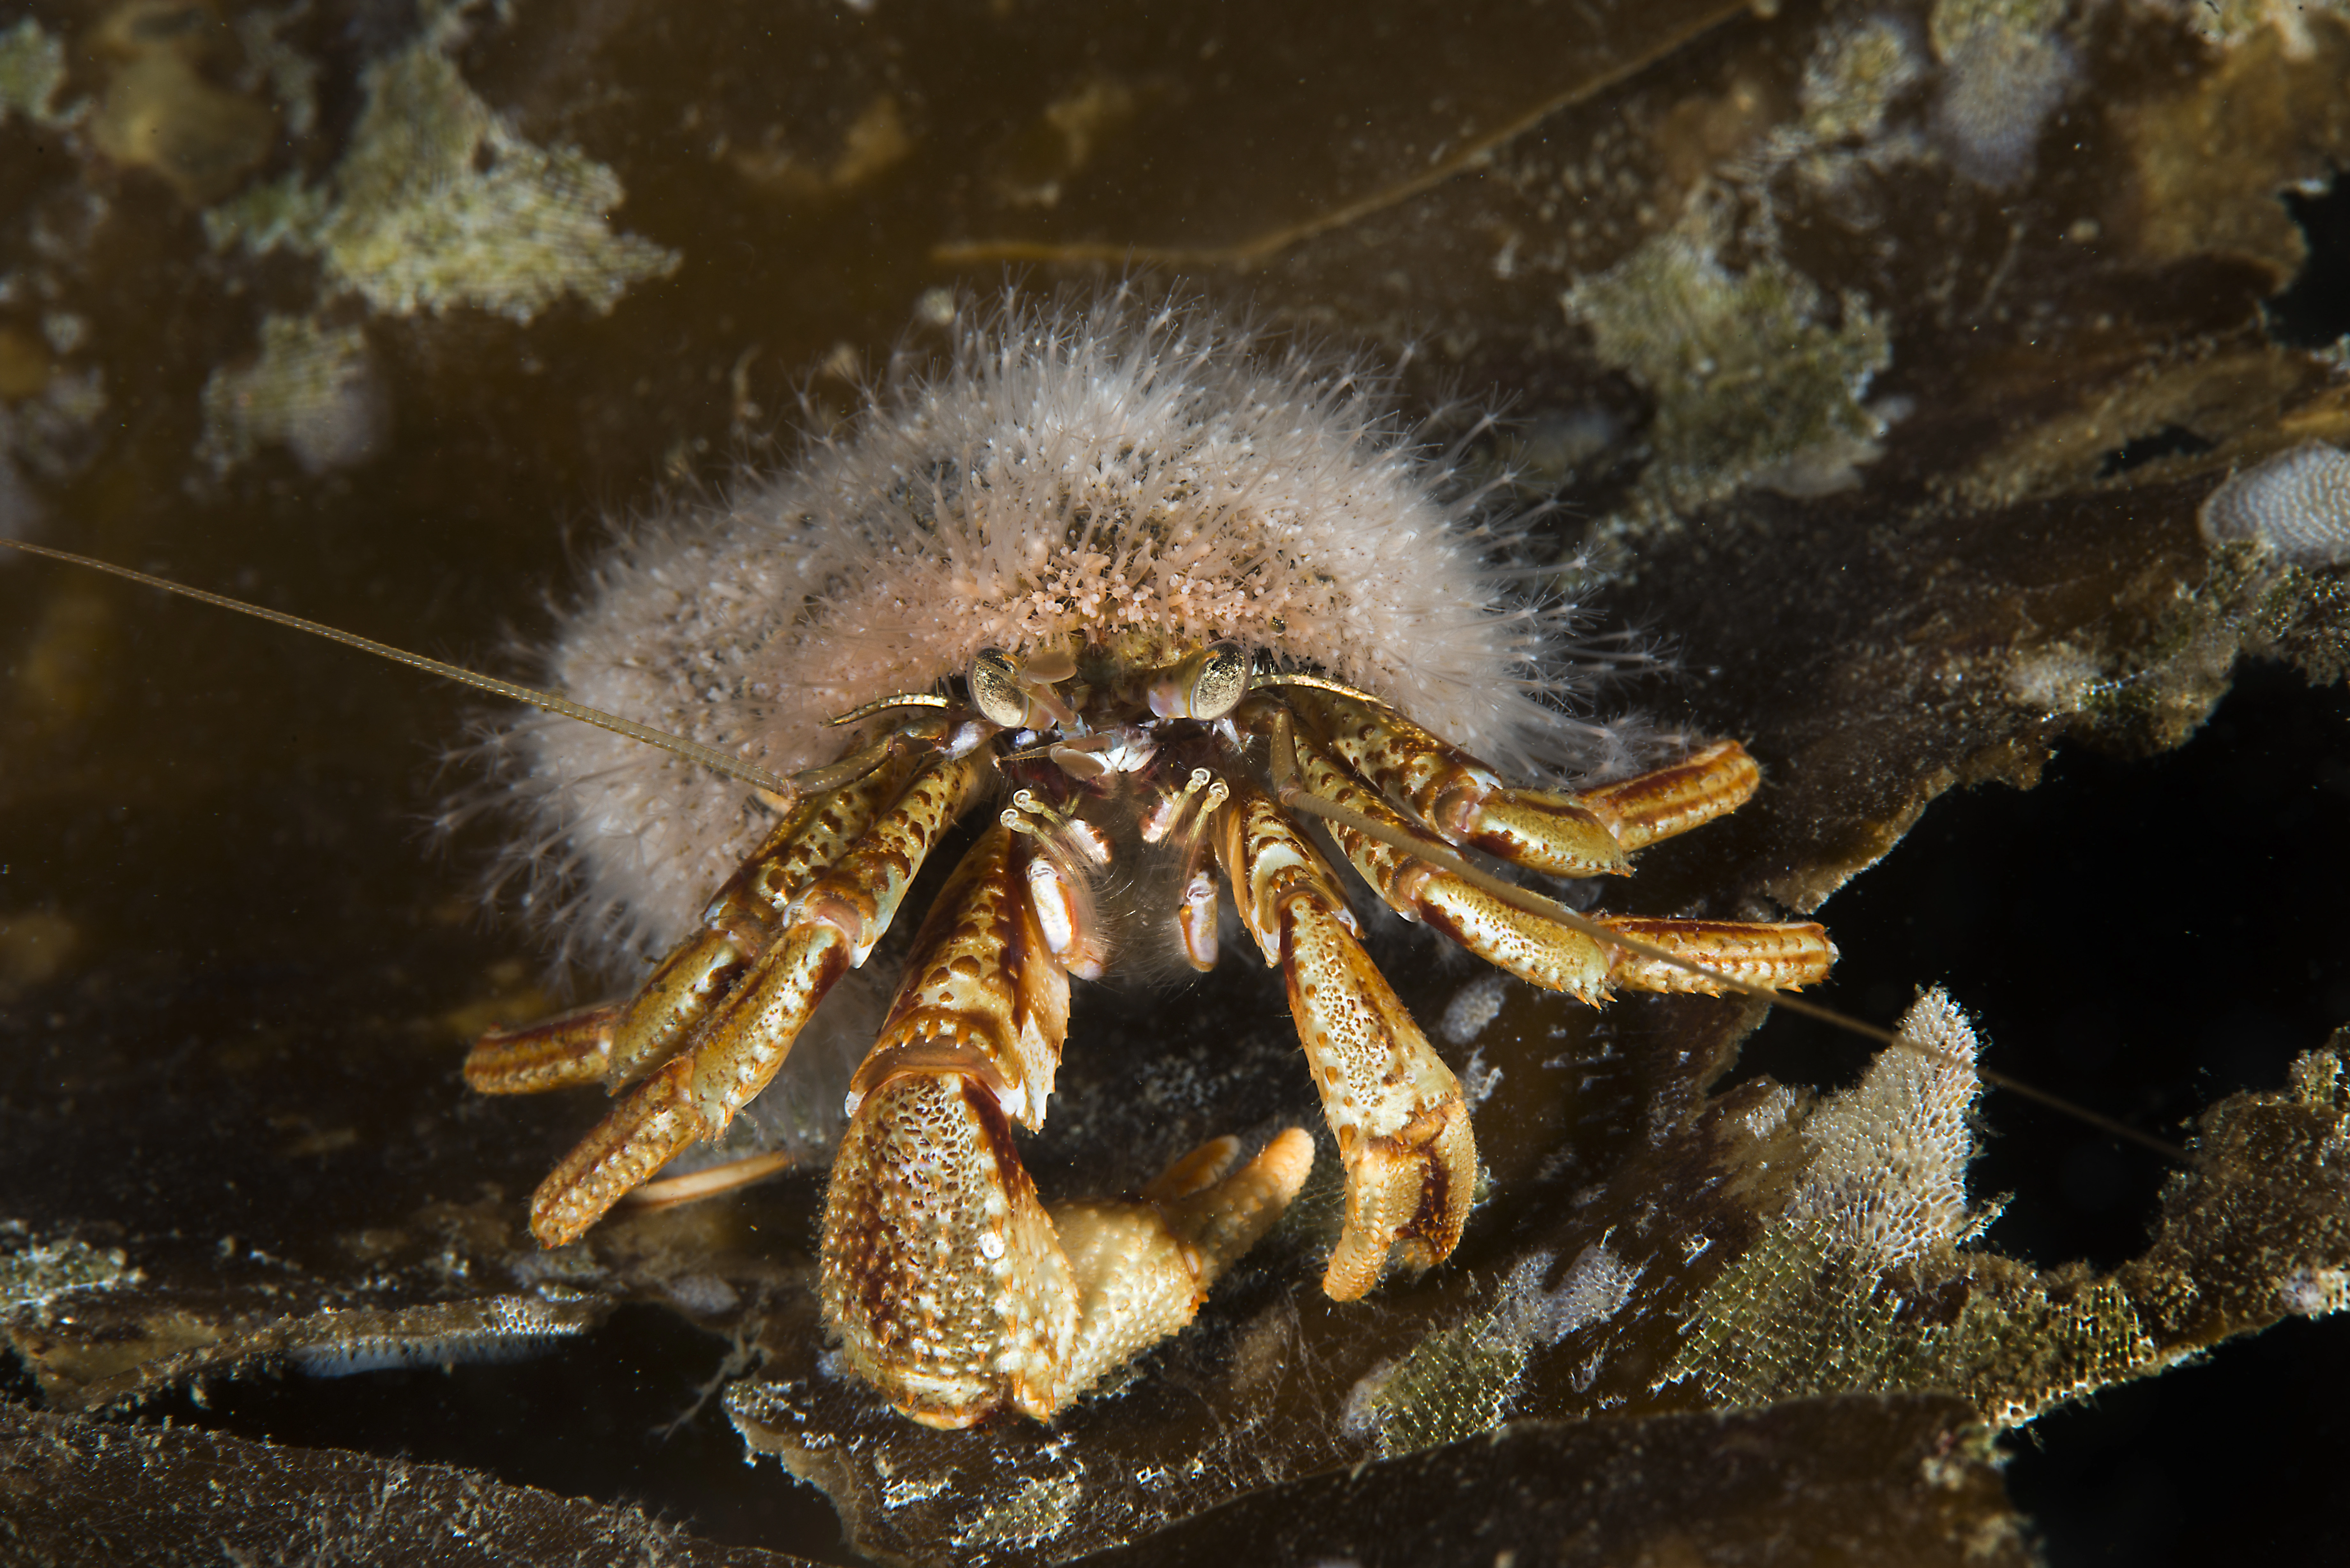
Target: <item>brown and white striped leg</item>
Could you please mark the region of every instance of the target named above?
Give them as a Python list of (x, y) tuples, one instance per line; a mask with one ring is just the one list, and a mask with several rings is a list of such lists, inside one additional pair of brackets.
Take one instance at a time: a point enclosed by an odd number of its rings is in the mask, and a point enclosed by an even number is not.
[(575, 1241), (622, 1197), (696, 1139), (720, 1137), (737, 1110), (772, 1080), (801, 1029), (840, 975), (860, 964), (887, 930), (907, 888), (938, 840), (974, 799), (985, 763), (974, 756), (933, 762), (840, 857), (792, 898), (779, 934), (688, 1030), (681, 1047), (635, 1084), (599, 1124), (559, 1162), (532, 1196), (532, 1230), (545, 1246)]
[(1304, 721), (1305, 729), (1375, 792), (1415, 813), (1424, 826), (1447, 843), (1484, 850), (1517, 865), (1565, 877), (1626, 871), (1625, 854), (1732, 812), (1752, 796), (1760, 784), (1760, 767), (1736, 741), (1715, 742), (1676, 763), (1582, 793), (1505, 788), (1490, 766), (1379, 704), (1310, 687), (1284, 691), (1280, 700)]
[(675, 946), (631, 996), (575, 1010), (521, 1028), (492, 1028), (473, 1045), (463, 1066), (468, 1087), (484, 1094), (531, 1094), (600, 1081), (614, 1094), (672, 1057), (766, 950), (790, 903), (822, 872), (841, 858), (904, 787), (917, 759), (909, 752), (840, 789), (809, 796), (799, 804), (732, 876), (707, 907), (696, 929)]
[(1627, 852), (1683, 833), (1737, 809), (1752, 798), (1761, 784), (1760, 767), (1738, 742), (1721, 740), (1699, 750), (1678, 762), (1570, 796), (1576, 804), (1604, 823)]
[[(1389, 906), (1408, 919), (1425, 922), (1485, 960), (1534, 984), (1597, 1004), (1618, 986), (1638, 990), (1720, 993), (1726, 988), (1720, 980), (1617, 946), (1516, 907), (1443, 868), (1341, 823), (1328, 827), (1347, 858)], [(1814, 923), (1758, 923), (1650, 919), (1597, 915), (1597, 923), (1668, 950), (1732, 980), (1784, 990), (1823, 980), (1836, 953), (1822, 927)], [(1308, 734), (1294, 736), (1299, 784), (1308, 792), (1416, 839), (1425, 832), (1389, 806)]]
[(1644, 992), (1721, 993), (1725, 988), (1711, 976), (1722, 976), (1776, 990), (1794, 989), (1824, 981), (1839, 954), (1822, 926), (1812, 922), (1760, 923), (1601, 916), (1607, 928), (1663, 949), (1704, 968), (1705, 974), (1626, 949), (1611, 947), (1610, 983)]
[(1267, 958), (1283, 971), (1291, 1010), (1347, 1172), (1347, 1220), (1323, 1280), (1326, 1293), (1339, 1300), (1358, 1298), (1375, 1284), (1389, 1258), (1415, 1268), (1442, 1261), (1456, 1246), (1472, 1196), (1477, 1166), (1473, 1135), (1459, 1084), (1366, 954), (1329, 868), (1301, 830), (1271, 798), (1244, 782), (1222, 811), (1221, 856), (1244, 923)]
[[(1408, 808), (1438, 837), (1454, 846), (1478, 848), (1517, 864), (1559, 876), (1586, 877), (1626, 871), (1625, 851), (1610, 827), (1571, 795), (1508, 788), (1488, 764), (1443, 741), (1384, 705), (1320, 689), (1284, 689), (1276, 700), (1304, 720), (1305, 728), (1377, 792)], [(1265, 711), (1261, 704), (1254, 714), (1243, 710), (1244, 723)]]
[(468, 1087), (477, 1093), (494, 1095), (531, 1094), (605, 1082), (609, 1071), (618, 1021), (628, 1003), (624, 1001), (606, 1001), (562, 1012), (521, 1027), (493, 1026), (471, 1048), (463, 1072)]

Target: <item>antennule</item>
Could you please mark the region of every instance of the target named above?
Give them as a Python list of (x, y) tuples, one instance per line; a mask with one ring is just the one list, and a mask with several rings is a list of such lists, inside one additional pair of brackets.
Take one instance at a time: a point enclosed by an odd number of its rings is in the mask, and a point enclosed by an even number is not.
[(416, 654), (325, 625), (84, 556), (13, 539), (0, 538), (0, 544), (22, 552), (72, 564), (326, 639), (431, 674), (584, 722), (652, 746), (775, 794), (786, 802), (797, 799), (802, 791), (791, 779), (706, 745), (547, 692)]

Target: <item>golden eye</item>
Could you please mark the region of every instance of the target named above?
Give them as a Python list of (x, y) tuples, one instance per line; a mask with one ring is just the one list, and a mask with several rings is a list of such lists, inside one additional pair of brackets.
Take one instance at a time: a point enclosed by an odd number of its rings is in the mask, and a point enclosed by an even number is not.
[(1150, 685), (1149, 701), (1152, 711), (1160, 718), (1218, 719), (1232, 711), (1247, 691), (1252, 673), (1249, 652), (1235, 641), (1219, 639), (1159, 672)]
[(1200, 720), (1215, 720), (1235, 709), (1250, 687), (1251, 659), (1247, 650), (1235, 641), (1220, 640), (1202, 649), (1198, 656), (1189, 691), (1190, 717)]
[(1028, 728), (1033, 701), (1020, 682), (1020, 669), (1010, 657), (999, 649), (991, 648), (981, 650), (973, 659), (967, 680), (971, 701), (987, 720), (1009, 729)]

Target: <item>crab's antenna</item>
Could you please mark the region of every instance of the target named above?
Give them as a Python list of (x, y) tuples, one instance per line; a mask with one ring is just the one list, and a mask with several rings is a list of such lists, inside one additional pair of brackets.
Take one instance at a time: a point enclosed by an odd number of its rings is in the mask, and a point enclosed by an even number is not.
[(642, 1185), (621, 1198), (617, 1206), (640, 1210), (658, 1210), (697, 1201), (747, 1185), (788, 1168), (795, 1162), (789, 1151), (771, 1151), (749, 1156), (680, 1176), (663, 1178)]
[[(1884, 1044), (1936, 1054), (1927, 1045), (1826, 1007), (1708, 967), (1666, 949), (1599, 924), (1556, 901), (1482, 869), (1457, 854), (1305, 791), (1293, 781), (1278, 784), (1277, 798), (1286, 806), (1336, 823), (1437, 866), (1512, 906), (1615, 946), (1707, 977), (1723, 988), (1756, 997), (1835, 1027)], [(2069, 1114), (2109, 1134), (2148, 1148), (2182, 1166), (2199, 1164), (2187, 1151), (2166, 1140), (2018, 1079), (1977, 1066), (1973, 1069), (1982, 1081)]]
[(1329, 691), (1381, 707), (1388, 706), (1381, 699), (1370, 693), (1329, 679), (1302, 672), (1285, 672), (1269, 669), (1261, 669), (1252, 672), (1250, 684), (1252, 689), (1283, 686), (1303, 687)]
[(76, 565), (326, 639), (463, 684), (586, 723), (655, 747), (773, 794), (786, 804), (798, 798), (803, 788), (789, 778), (706, 745), (544, 691), (411, 652), (322, 624), (84, 556), (2, 537), (0, 544), (22, 552)]
[(901, 708), (950, 709), (955, 705), (950, 699), (931, 693), (899, 693), (881, 698), (825, 721), (827, 727), (845, 726), (886, 711)]

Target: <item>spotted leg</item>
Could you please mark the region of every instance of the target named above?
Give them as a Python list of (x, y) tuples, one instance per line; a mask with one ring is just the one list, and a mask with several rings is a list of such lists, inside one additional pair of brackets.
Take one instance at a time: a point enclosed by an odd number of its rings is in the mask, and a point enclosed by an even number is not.
[[(675, 1044), (640, 1076), (602, 1121), (560, 1161), (532, 1196), (532, 1230), (550, 1248), (574, 1240), (691, 1142), (720, 1137), (736, 1111), (769, 1083), (817, 1004), (846, 971), (861, 964), (888, 929), (906, 889), (939, 838), (974, 798), (984, 763), (968, 756), (931, 762), (848, 848), (791, 898), (775, 935), (735, 979), (706, 987), (714, 1000), (697, 999), (692, 980), (641, 992), (637, 1002), (652, 1020), (646, 1033)], [(735, 962), (706, 925), (658, 972), (676, 977), (711, 974)], [(615, 1074), (621, 1071), (616, 1025)]]
[[(1329, 831), (1350, 862), (1388, 906), (1408, 919), (1426, 922), (1485, 960), (1532, 983), (1596, 1004), (1618, 986), (1645, 991), (1721, 992), (1720, 976), (1782, 990), (1823, 980), (1836, 953), (1823, 928), (1815, 923), (1745, 923), (1596, 916), (1597, 923), (1704, 966), (1704, 973), (1596, 938), (1505, 902), (1450, 871), (1343, 824), (1332, 823)], [(1391, 807), (1309, 734), (1295, 733), (1274, 741), (1295, 744), (1299, 783), (1306, 791), (1410, 837), (1425, 841), (1427, 830)], [(1630, 788), (1617, 817), (1647, 831), (1653, 822), (1635, 810), (1643, 799), (1661, 803), (1661, 811), (1686, 817), (1691, 797), (1701, 798), (1717, 763), (1692, 767), (1696, 784), (1667, 778), (1644, 796)]]
[[(1760, 769), (1738, 742), (1717, 742), (1671, 764), (1582, 793), (1508, 789), (1488, 764), (1427, 732), (1393, 710), (1362, 698), (1310, 688), (1284, 692), (1283, 701), (1348, 770), (1388, 800), (1411, 811), (1425, 828), (1452, 846), (1478, 848), (1523, 867), (1558, 876), (1577, 877), (1627, 871), (1627, 852), (1691, 829), (1743, 805), (1760, 785)], [(1254, 716), (1261, 725), (1265, 712), (1262, 704)]]
[(1300, 829), (1267, 794), (1243, 780), (1221, 815), (1219, 853), (1244, 924), (1268, 961), (1283, 971), (1291, 1011), (1347, 1171), (1346, 1223), (1325, 1274), (1324, 1288), (1335, 1300), (1357, 1298), (1374, 1286), (1390, 1255), (1408, 1266), (1423, 1267), (1443, 1260), (1456, 1245), (1474, 1190), (1475, 1141), (1459, 1085), (1362, 949), (1355, 924), (1328, 867)]
[(1760, 788), (1760, 767), (1736, 741), (1719, 741), (1696, 751), (1680, 761), (1571, 796), (1575, 803), (1604, 823), (1627, 851), (1686, 832), (1742, 805)]
[[(1486, 763), (1441, 740), (1381, 703), (1319, 689), (1300, 687), (1282, 691), (1279, 701), (1305, 721), (1305, 727), (1373, 789), (1409, 810), (1441, 839), (1456, 846), (1476, 848), (1555, 876), (1584, 877), (1626, 871), (1625, 847), (1607, 822), (1569, 795), (1509, 789)], [(1261, 721), (1269, 707), (1253, 703), (1243, 722)]]
[(908, 753), (844, 787), (803, 799), (724, 884), (705, 909), (696, 929), (671, 950), (633, 995), (567, 1012), (521, 1028), (490, 1028), (473, 1046), (464, 1064), (465, 1082), (478, 1094), (525, 1094), (599, 1082), (614, 1094), (671, 1058), (767, 949), (792, 902), (850, 848), (903, 789), (914, 765)]
[(1188, 1322), (1214, 1280), (1278, 1218), (1311, 1167), (1311, 1141), (1294, 1128), (1235, 1172), (1230, 1139), (1196, 1150), (1131, 1202), (1068, 1205), (1047, 1214), (1012, 1143), (1011, 1122), (1041, 1125), (1066, 1027), (1067, 980), (1030, 904), (1032, 842), (998, 824), (972, 846), (923, 925), (887, 1023), (851, 1085), (852, 1122), (835, 1161), (823, 1228), (823, 1307), (850, 1364), (905, 1415), (931, 1427), (966, 1427), (1007, 1407), (1046, 1420), (1109, 1370)]

